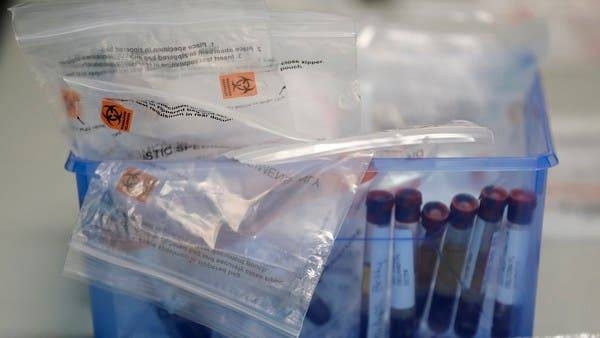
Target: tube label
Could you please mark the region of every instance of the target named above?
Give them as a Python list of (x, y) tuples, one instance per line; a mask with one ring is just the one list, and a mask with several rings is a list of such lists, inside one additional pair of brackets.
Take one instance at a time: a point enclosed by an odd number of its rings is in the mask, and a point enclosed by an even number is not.
[(386, 300), (386, 290), (389, 286), (387, 285), (389, 264), (389, 242), (390, 228), (387, 226), (380, 226), (368, 224), (372, 238), (368, 238), (367, 241), (376, 241), (371, 243), (369, 252), (370, 258), (370, 275), (369, 304), (368, 337), (373, 338), (385, 336), (386, 314), (389, 306)]
[(486, 225), (484, 220), (478, 218), (472, 231), (471, 235), (470, 244), (469, 244), (465, 260), (462, 283), (463, 287), (470, 288), (472, 283), (477, 264)]
[(489, 285), (492, 284), (491, 281), (495, 280), (495, 273), (497, 273), (498, 259), (498, 252), (500, 248), (498, 248), (499, 242), (499, 237), (501, 237), (501, 232), (498, 231), (493, 233), (491, 238), (490, 249), (484, 274), (482, 282), (482, 288), (489, 288)]
[(518, 300), (518, 289), (521, 285), (525, 276), (524, 272), (527, 255), (527, 251), (529, 236), (529, 232), (525, 229), (511, 228), (506, 231), (506, 237), (504, 247), (504, 257), (500, 267), (500, 272), (498, 282), (497, 299), (500, 303), (508, 305), (516, 304)]
[(414, 307), (415, 303), (414, 261), (414, 253), (412, 233), (409, 229), (394, 229), (394, 242), (392, 280), (392, 309), (410, 309)]

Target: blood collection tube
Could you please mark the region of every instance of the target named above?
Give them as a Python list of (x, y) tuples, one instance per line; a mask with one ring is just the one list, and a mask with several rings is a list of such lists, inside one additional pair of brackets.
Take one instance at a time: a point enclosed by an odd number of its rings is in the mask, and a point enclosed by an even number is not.
[(363, 297), (363, 320), (362, 329), (366, 337), (372, 338), (385, 336), (388, 311), (386, 304), (388, 271), (389, 267), (389, 238), (390, 238), (392, 210), (394, 205), (394, 195), (389, 192), (381, 190), (373, 190), (368, 193), (366, 202), (367, 210), (367, 234), (365, 252), (365, 273), (363, 283), (363, 289), (368, 291)]
[(422, 239), (418, 246), (416, 254), (416, 319), (417, 323), (420, 321), (424, 312), (431, 286), (436, 263), (438, 259), (438, 255), (448, 219), (449, 214), (449, 210), (446, 205), (440, 202), (430, 202), (424, 205), (421, 214), (421, 225), (419, 233)]
[(499, 338), (514, 336), (512, 332), (514, 323), (520, 316), (519, 291), (523, 286), (526, 264), (529, 239), (529, 230), (537, 203), (536, 196), (533, 192), (520, 189), (514, 189), (509, 193), (506, 232), (503, 256), (500, 267), (495, 305), (492, 325), (491, 336)]
[(395, 200), (395, 217), (392, 272), (392, 292), (390, 322), (390, 338), (414, 338), (416, 325), (415, 310), (415, 300), (414, 241), (414, 237), (418, 229), (419, 223), (422, 200), (422, 195), (418, 190), (412, 189), (402, 189), (396, 193)]
[(452, 199), (449, 218), (449, 226), (447, 230), (439, 261), (433, 294), (430, 307), (428, 320), (429, 328), (436, 333), (444, 333), (450, 326), (462, 269), (465, 258), (471, 231), (476, 213), (478, 208), (478, 200), (474, 197), (468, 194), (458, 194)]
[(490, 259), (490, 252), (494, 235), (499, 229), (507, 202), (508, 194), (505, 189), (495, 186), (487, 186), (481, 191), (479, 208), (476, 221), (472, 231), (466, 256), (461, 281), (461, 292), (454, 327), (455, 332), (458, 336), (468, 338), (472, 337), (476, 334), (479, 324), (485, 292), (485, 280), (488, 263)]

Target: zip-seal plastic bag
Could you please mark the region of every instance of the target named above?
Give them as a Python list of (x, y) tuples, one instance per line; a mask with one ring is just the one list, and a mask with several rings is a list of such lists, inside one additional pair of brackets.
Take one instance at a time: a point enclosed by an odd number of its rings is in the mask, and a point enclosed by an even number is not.
[[(79, 226), (74, 232), (65, 269), (69, 274), (151, 299), (174, 312), (220, 331), (239, 337), (257, 337), (298, 336), (314, 290), (341, 225), (355, 199), (357, 190), (376, 148), (399, 147), (427, 142), (440, 142), (460, 144), (490, 143), (493, 137), (486, 128), (461, 124), (400, 131), (378, 138), (371, 135), (371, 148), (366, 143), (367, 136), (339, 140), (332, 151), (329, 140), (321, 153), (317, 144), (311, 144), (314, 154), (311, 158), (305, 151), (307, 144), (286, 145), (287, 156), (263, 157), (243, 162), (229, 160), (169, 162), (106, 162), (99, 165), (82, 205)], [(239, 318), (234, 325), (230, 318)]]
[[(196, 185), (205, 188), (194, 197), (194, 192), (176, 188), (172, 180), (153, 179), (156, 171), (128, 167), (126, 163), (115, 163), (120, 169), (115, 177), (109, 174), (110, 165), (101, 164), (98, 169), (99, 178), (92, 181), (81, 209), (81, 226), (76, 230), (71, 243), (71, 250), (106, 264), (123, 268), (166, 283), (177, 288), (152, 287), (153, 283), (141, 288), (139, 281), (132, 285), (123, 275), (95, 264), (74, 265), (67, 262), (66, 271), (84, 278), (103, 282), (157, 301), (168, 301), (181, 289), (237, 311), (247, 317), (263, 320), (275, 330), (294, 337), (300, 329), (303, 317), (340, 225), (354, 197), (356, 187), (368, 166), (370, 155), (358, 154), (340, 158), (322, 159), (279, 166), (255, 166), (229, 161), (220, 168), (213, 162), (201, 164), (192, 173), (207, 173), (207, 178), (186, 176), (184, 188)], [(261, 180), (271, 180), (272, 192), (262, 188), (250, 207), (245, 204), (251, 215), (246, 215), (236, 232), (215, 222), (208, 233), (200, 222), (192, 223), (199, 217), (205, 219), (227, 208), (236, 209), (232, 196), (222, 199), (224, 176), (228, 173), (235, 186), (243, 180), (251, 185)], [(172, 175), (189, 170), (176, 168), (180, 162), (173, 162), (163, 172)], [(187, 198), (186, 206), (201, 208), (204, 212), (193, 213), (179, 204)], [(192, 222), (185, 224), (172, 222), (176, 215)], [(138, 175), (137, 184), (127, 185), (130, 175)], [(103, 181), (103, 176), (118, 182), (116, 188)], [(153, 201), (153, 205), (140, 207), (140, 203)], [(178, 199), (177, 193), (191, 194)], [(168, 308), (179, 307), (169, 301)], [(238, 200), (253, 200), (239, 195)], [(246, 177), (239, 177), (240, 172), (245, 172)], [(209, 166), (205, 172), (202, 165)]]
[(243, 146), (292, 140), (331, 138), (356, 134), (363, 128), (356, 84), (354, 24), (348, 18), (308, 13), (268, 13), (260, 1), (185, 1), (127, 1), (32, 4), (12, 8), (15, 32), (20, 45), (53, 99), (51, 106), (58, 111), (75, 155), (92, 160), (119, 159), (213, 158), (221, 153)]

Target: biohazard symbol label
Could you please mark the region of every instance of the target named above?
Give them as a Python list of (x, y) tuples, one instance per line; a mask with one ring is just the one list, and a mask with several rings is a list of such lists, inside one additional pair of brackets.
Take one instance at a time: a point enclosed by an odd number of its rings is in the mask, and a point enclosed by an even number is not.
[(222, 75), (220, 77), (221, 88), (224, 99), (229, 99), (233, 98), (254, 96), (257, 95), (257, 90), (255, 76), (255, 72), (245, 72), (243, 73), (237, 73)]
[(132, 121), (133, 117), (133, 110), (125, 107), (121, 104), (113, 100), (107, 99), (103, 99), (102, 102), (100, 115), (102, 120), (107, 127), (120, 131), (124, 131), (126, 132), (130, 131)]
[(156, 186), (158, 182), (156, 178), (149, 174), (142, 171), (142, 170), (131, 167), (125, 170), (117, 185), (117, 190), (127, 196), (133, 198), (141, 203), (145, 203)]

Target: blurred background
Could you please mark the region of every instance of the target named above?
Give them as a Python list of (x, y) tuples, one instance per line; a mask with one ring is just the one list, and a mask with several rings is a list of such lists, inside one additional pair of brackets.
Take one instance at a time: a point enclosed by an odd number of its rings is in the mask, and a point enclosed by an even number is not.
[[(455, 8), (495, 8), (515, 17), (535, 15), (546, 20), (550, 39), (543, 54), (541, 70), (557, 151), (561, 164), (550, 172), (537, 300), (536, 335), (545, 336), (600, 331), (600, 191), (600, 96), (600, 0), (474, 1), (438, 1), (450, 16)], [(65, 158), (65, 143), (45, 105), (45, 100), (14, 39), (10, 26), (9, 12), (2, 10), (0, 26), (0, 98), (2, 119), (0, 125), (0, 212), (3, 221), (0, 242), (0, 337), (78, 337), (92, 335), (86, 285), (61, 276), (70, 231), (76, 222), (77, 202), (73, 176), (62, 169)], [(362, 22), (403, 20), (405, 10), (423, 1), (380, 0), (268, 0), (270, 7), (318, 10), (352, 15)], [(11, 4), (3, 2), (4, 9)]]

